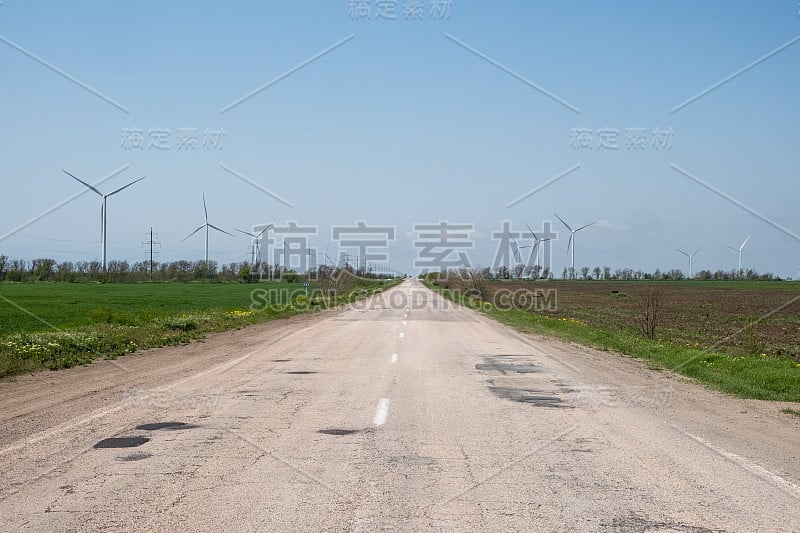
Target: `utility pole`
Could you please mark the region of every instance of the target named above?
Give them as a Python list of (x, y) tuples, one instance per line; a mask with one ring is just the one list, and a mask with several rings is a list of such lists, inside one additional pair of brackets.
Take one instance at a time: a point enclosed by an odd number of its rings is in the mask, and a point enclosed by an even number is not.
[[(142, 243), (149, 246), (149, 278), (151, 282), (153, 277), (154, 262), (153, 257), (155, 253), (153, 249), (154, 246), (161, 246), (161, 243), (154, 240), (154, 237), (157, 238), (157, 235), (154, 236), (153, 229), (151, 226), (149, 234), (149, 240)], [(148, 234), (145, 235), (148, 236)]]

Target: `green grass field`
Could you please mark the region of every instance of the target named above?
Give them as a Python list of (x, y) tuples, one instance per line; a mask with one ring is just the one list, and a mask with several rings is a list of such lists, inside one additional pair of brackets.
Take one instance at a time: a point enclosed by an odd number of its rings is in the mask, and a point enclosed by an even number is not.
[(370, 282), (359, 280), (347, 283), (333, 298), (312, 294), (310, 299), (301, 283), (278, 282), (253, 284), (181, 283), (98, 284), (94, 283), (0, 283), (0, 378), (47, 368), (55, 370), (88, 363), (97, 358), (111, 359), (143, 349), (187, 343), (211, 333), (332, 307), (367, 296), (397, 283)]
[(281, 291), (303, 291), (302, 283), (223, 284), (201, 283), (110, 284), (88, 283), (0, 283), (0, 338), (13, 333), (34, 332), (52, 329), (48, 323), (60, 329), (69, 329), (87, 326), (100, 322), (111, 322), (131, 324), (143, 323), (154, 319), (199, 311), (216, 310), (228, 311), (249, 309), (251, 304), (251, 291), (260, 288), (269, 289), (274, 300)]

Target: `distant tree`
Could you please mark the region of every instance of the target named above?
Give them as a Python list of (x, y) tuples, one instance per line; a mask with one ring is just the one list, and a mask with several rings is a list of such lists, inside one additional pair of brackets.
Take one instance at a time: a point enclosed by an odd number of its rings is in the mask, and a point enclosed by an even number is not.
[(581, 277), (583, 280), (587, 280), (590, 269), (588, 266), (584, 266), (580, 268)]
[(601, 276), (601, 268), (598, 266), (597, 266), (593, 268), (594, 279), (599, 280)]
[(37, 259), (32, 262), (31, 269), (31, 273), (34, 280), (39, 281), (50, 281), (53, 275), (54, 267), (56, 262), (52, 259)]
[(661, 320), (665, 296), (663, 286), (648, 284), (637, 293), (636, 301), (638, 309), (638, 319), (640, 328), (648, 339), (654, 339)]
[(510, 278), (510, 274), (509, 269), (505, 265), (501, 265), (498, 269), (497, 273), (497, 277), (500, 279), (508, 279)]
[(603, 278), (607, 280), (607, 279), (611, 279), (611, 270), (608, 266), (604, 266), (603, 269)]
[(7, 268), (8, 260), (7, 256), (3, 255), (0, 255), (0, 281), (4, 281)]
[(701, 270), (695, 274), (694, 278), (698, 280), (711, 280), (712, 278), (712, 273), (708, 270)]
[(679, 280), (683, 280), (684, 276), (683, 272), (679, 269), (672, 269), (665, 273), (664, 275), (666, 279), (678, 281)]
[(514, 274), (517, 279), (521, 279), (525, 271), (526, 267), (524, 263), (519, 263), (515, 265), (514, 270)]
[(75, 267), (72, 262), (62, 262), (57, 265), (56, 270), (56, 279), (61, 282), (72, 282), (76, 280)]
[(251, 282), (251, 268), (247, 264), (238, 269), (238, 277), (239, 281), (244, 282)]

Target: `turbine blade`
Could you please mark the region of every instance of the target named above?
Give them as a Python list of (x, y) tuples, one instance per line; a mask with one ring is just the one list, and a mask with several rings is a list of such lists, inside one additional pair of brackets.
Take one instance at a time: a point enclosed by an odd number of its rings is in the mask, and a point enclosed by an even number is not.
[(741, 245), (739, 248), (740, 250), (744, 248), (744, 247), (747, 243), (751, 237), (752, 236), (748, 236), (745, 240)]
[(733, 251), (738, 253), (739, 251), (740, 250), (731, 246), (726, 245), (722, 245), (725, 247), (729, 249), (733, 250)]
[(574, 235), (575, 234), (571, 233), (568, 243), (566, 254), (566, 262), (568, 265), (572, 263), (569, 262), (569, 256), (570, 248), (573, 244), (573, 239)]
[(208, 218), (207, 207), (204, 192), (203, 195), (203, 202), (204, 206), (205, 220), (207, 224), (208, 222)]
[(597, 221), (596, 221), (589, 224), (587, 224), (576, 229), (575, 232), (577, 232), (588, 227), (593, 225), (597, 223)]
[(234, 228), (234, 230), (244, 234), (252, 237), (253, 238), (257, 238), (256, 234), (255, 234), (238, 229)]
[(692, 257), (697, 253), (699, 252), (701, 248), (699, 248), (695, 250), (691, 255)]
[(511, 233), (508, 233), (508, 235), (512, 241), (512, 248), (514, 252), (514, 256), (517, 261), (521, 261), (521, 256), (519, 253), (519, 246), (516, 240)]
[(261, 237), (262, 234), (267, 231), (273, 227), (273, 224), (270, 224), (267, 226), (259, 232), (256, 236), (256, 238)]
[(188, 239), (198, 232), (205, 228), (206, 226), (207, 225), (202, 225), (195, 230), (185, 238), (180, 242), (182, 242), (186, 241)]
[(556, 213), (554, 213), (554, 214), (564, 226), (566, 226), (569, 231), (572, 232), (572, 228)]
[(146, 178), (142, 177), (106, 195), (108, 197), (118, 193), (136, 183)]
[(102, 197), (103, 195), (100, 191), (93, 186), (82, 180), (73, 175), (65, 170), (62, 171), (85, 186), (97, 194)]
[(534, 239), (537, 243), (541, 240), (537, 235), (530, 227), (527, 223), (525, 225), (526, 227), (533, 236)]
[(220, 232), (224, 233), (233, 237), (235, 237), (234, 235), (228, 232), (209, 223), (207, 226)]
[(678, 251), (682, 254), (688, 257), (690, 256), (689, 254), (684, 251), (680, 249), (675, 249)]

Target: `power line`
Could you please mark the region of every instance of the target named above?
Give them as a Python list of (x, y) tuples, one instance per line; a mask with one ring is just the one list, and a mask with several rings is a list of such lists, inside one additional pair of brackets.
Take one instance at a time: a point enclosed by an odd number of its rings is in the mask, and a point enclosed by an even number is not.
[[(154, 246), (161, 246), (161, 243), (154, 240), (153, 228), (151, 226), (149, 234), (149, 240), (142, 243), (144, 247), (144, 245), (149, 245), (149, 277), (152, 282), (154, 265), (154, 261), (153, 257), (155, 253), (153, 249)], [(157, 238), (157, 235), (154, 237)]]

